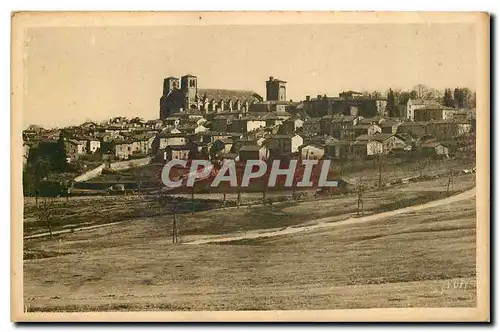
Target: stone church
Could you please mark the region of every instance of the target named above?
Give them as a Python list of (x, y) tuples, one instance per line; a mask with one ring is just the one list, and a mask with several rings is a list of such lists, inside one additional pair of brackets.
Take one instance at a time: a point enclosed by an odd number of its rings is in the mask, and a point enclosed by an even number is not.
[[(246, 113), (251, 110), (252, 105), (256, 106), (266, 103), (260, 95), (253, 91), (241, 90), (213, 89), (198, 89), (198, 77), (191, 75), (186, 75), (180, 78), (168, 77), (164, 79), (163, 88), (163, 94), (160, 99), (160, 119), (164, 120), (168, 117), (176, 113), (200, 114), (203, 115), (211, 113), (230, 112), (239, 112)], [(286, 82), (275, 78), (271, 76), (266, 83), (266, 98), (267, 102), (286, 102)]]

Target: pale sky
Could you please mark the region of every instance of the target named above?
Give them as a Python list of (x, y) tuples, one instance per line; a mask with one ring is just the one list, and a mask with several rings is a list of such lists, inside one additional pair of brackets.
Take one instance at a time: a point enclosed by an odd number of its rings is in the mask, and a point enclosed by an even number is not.
[(208, 26), (58, 27), (30, 28), (27, 33), (25, 61), (25, 87), (23, 117), (23, 128), (33, 123), (47, 127), (79, 124), (89, 119), (99, 121), (115, 116), (140, 117), (154, 119), (159, 117), (159, 102), (164, 77), (191, 74), (198, 76), (198, 88), (216, 88), (253, 90), (265, 98), (265, 80), (273, 76), (287, 81), (287, 99), (302, 100), (308, 95), (315, 96), (319, 94), (337, 95), (344, 90), (373, 90), (386, 91), (389, 87), (408, 89), (417, 84), (424, 84), (435, 88), (476, 87), (476, 35), (474, 24), (378, 24), (362, 25), (348, 24), (245, 26)]

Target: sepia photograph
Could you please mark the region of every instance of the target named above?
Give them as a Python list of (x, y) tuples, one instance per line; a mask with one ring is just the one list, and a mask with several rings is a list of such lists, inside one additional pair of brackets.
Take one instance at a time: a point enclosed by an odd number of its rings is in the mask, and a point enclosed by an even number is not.
[(490, 18), (487, 13), (469, 12), (20, 12), (12, 14), (11, 205), (12, 321), (489, 321), (490, 317), (490, 205)]

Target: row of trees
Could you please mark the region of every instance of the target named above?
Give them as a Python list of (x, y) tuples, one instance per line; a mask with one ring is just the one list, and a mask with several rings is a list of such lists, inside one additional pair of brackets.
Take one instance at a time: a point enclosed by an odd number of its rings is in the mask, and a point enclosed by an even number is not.
[[(395, 90), (389, 89), (387, 93), (387, 109), (389, 116), (399, 116), (399, 109), (398, 105), (405, 105), (409, 99), (432, 99), (437, 101), (443, 105), (448, 107), (461, 108), (471, 108), (475, 107), (476, 101), (476, 93), (471, 91), (469, 88), (455, 88), (452, 93), (452, 89), (445, 89), (443, 94), (438, 90), (434, 89), (430, 89), (423, 85), (417, 85), (413, 90), (409, 91)], [(382, 95), (376, 91), (369, 95), (371, 96)]]

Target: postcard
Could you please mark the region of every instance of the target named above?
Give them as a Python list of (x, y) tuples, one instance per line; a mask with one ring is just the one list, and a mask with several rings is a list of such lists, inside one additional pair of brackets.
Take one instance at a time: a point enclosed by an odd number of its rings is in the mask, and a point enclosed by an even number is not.
[(489, 14), (474, 12), (20, 12), (12, 14), (11, 205), (12, 270), (11, 320), (18, 322), (148, 321), (163, 322), (349, 322), (466, 321), (485, 322), (490, 320), (489, 200), (490, 52)]

